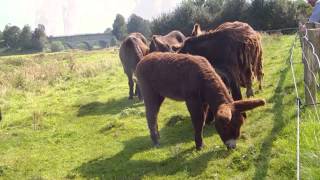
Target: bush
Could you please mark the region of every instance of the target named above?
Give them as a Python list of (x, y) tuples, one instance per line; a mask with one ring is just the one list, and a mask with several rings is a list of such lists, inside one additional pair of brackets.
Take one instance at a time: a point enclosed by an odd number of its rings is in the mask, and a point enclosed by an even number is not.
[(117, 40), (114, 36), (111, 38), (110, 45), (112, 47), (117, 45)]
[(270, 0), (266, 1), (260, 0), (253, 0), (249, 1), (245, 0), (185, 0), (180, 4), (171, 12), (163, 14), (152, 20), (151, 27), (152, 34), (166, 34), (173, 30), (179, 30), (186, 35), (190, 34), (193, 27), (194, 23), (199, 23), (204, 30), (212, 29), (225, 22), (230, 21), (241, 21), (249, 23), (254, 29), (261, 30), (277, 29), (289, 27), (296, 27), (298, 23), (298, 18), (302, 19), (310, 14), (310, 9), (306, 2), (302, 0), (293, 1), (283, 0)]
[(54, 41), (52, 42), (51, 42), (50, 46), (51, 52), (59, 52), (64, 50), (64, 46), (62, 42), (58, 41)]

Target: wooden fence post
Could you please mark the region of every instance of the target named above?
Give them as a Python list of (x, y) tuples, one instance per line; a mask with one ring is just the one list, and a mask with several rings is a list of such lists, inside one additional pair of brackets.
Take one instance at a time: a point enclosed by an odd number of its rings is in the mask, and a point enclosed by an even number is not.
[(305, 103), (308, 104), (312, 104), (310, 105), (317, 103), (317, 79), (316, 79), (319, 69), (320, 63), (319, 61), (320, 59), (317, 59), (313, 52), (313, 48), (310, 44), (311, 42), (314, 47), (315, 52), (318, 56), (318, 58), (320, 58), (320, 24), (311, 23), (307, 23), (306, 25), (307, 29), (307, 38), (309, 39), (310, 43), (305, 40), (307, 39), (302, 38), (302, 45), (305, 58), (303, 56), (302, 58), (304, 65), (304, 71), (305, 93)]

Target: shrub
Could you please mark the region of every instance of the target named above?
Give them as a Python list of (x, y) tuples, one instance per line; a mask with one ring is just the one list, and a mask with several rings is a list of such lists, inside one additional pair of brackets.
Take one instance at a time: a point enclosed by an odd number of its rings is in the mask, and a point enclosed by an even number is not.
[(58, 41), (54, 41), (52, 42), (51, 43), (51, 52), (59, 52), (64, 50), (64, 44), (63, 46), (62, 42)]

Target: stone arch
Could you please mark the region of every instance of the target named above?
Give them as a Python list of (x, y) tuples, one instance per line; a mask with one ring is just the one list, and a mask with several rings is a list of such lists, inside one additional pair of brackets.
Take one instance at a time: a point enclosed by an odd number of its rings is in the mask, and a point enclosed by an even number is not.
[(85, 45), (84, 46), (83, 48), (87, 50), (92, 50), (93, 47), (87, 42), (86, 41), (82, 41), (78, 43), (77, 44), (77, 48), (78, 48), (82, 49), (81, 45)]
[(99, 43), (98, 41), (100, 48), (107, 48), (108, 46), (108, 42), (104, 40), (99, 40)]
[(66, 50), (67, 48), (71, 49), (75, 49), (74, 48), (70, 43), (66, 42), (62, 42)]

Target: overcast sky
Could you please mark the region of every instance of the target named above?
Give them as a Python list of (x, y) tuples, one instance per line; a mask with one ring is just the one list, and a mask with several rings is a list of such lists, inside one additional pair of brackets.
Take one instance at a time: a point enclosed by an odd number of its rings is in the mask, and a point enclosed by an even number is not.
[(126, 19), (133, 13), (150, 20), (164, 12), (172, 11), (182, 0), (1, 0), (0, 13), (0, 30), (3, 31), (5, 25), (9, 23), (13, 25), (17, 25), (22, 28), (24, 24), (28, 24), (33, 28), (38, 24), (44, 24), (46, 28), (46, 33), (49, 35), (66, 35), (103, 32), (107, 27), (111, 27), (117, 13), (122, 14)]

